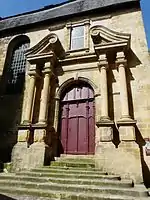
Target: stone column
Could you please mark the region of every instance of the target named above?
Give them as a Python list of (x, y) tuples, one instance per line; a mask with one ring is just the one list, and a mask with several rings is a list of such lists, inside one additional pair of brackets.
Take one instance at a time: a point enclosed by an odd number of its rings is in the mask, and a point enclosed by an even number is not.
[(127, 120), (131, 119), (129, 112), (128, 95), (127, 87), (126, 72), (125, 68), (127, 64), (127, 61), (125, 59), (124, 52), (120, 52), (118, 53), (117, 54), (117, 61), (115, 62), (118, 62), (119, 77), (120, 93), (121, 110), (121, 119), (123, 120)]
[(41, 96), (40, 108), (39, 115), (39, 122), (37, 123), (42, 124), (44, 123), (44, 125), (47, 121), (47, 115), (48, 103), (50, 90), (50, 86), (51, 70), (51, 66), (50, 61), (49, 63), (45, 63), (45, 67), (46, 67), (43, 71), (44, 75), (44, 79), (43, 88)]
[(28, 124), (31, 123), (32, 120), (31, 117), (32, 110), (34, 97), (35, 87), (36, 75), (36, 71), (32, 71), (28, 73), (30, 77), (29, 82), (28, 89), (28, 93), (26, 105), (25, 110), (25, 116), (24, 123)]
[(55, 112), (54, 121), (54, 125), (53, 125), (56, 132), (57, 132), (58, 121), (59, 117), (59, 106), (60, 100), (61, 99), (57, 98), (55, 100)]
[[(98, 149), (101, 142), (106, 142), (104, 143), (111, 142), (113, 139), (113, 125), (114, 123), (110, 120), (109, 116), (108, 107), (108, 89), (107, 76), (108, 62), (105, 54), (99, 56), (99, 61), (100, 75), (100, 79), (101, 85), (100, 83), (101, 89), (101, 115), (100, 119), (96, 124), (98, 128), (96, 138), (96, 149)], [(100, 105), (100, 102), (99, 103)]]
[(51, 70), (51, 64), (50, 62), (46, 62), (44, 66), (44, 68), (43, 72), (44, 76), (43, 89), (42, 89), (40, 105), (39, 118), (38, 122), (35, 127), (34, 134), (34, 143), (39, 143), (44, 142), (44, 139), (46, 135), (47, 118), (48, 110), (48, 102), (50, 94), (50, 86)]
[[(119, 130), (120, 140), (123, 141), (135, 141), (135, 127), (136, 121), (132, 119), (129, 113), (128, 93), (127, 87), (126, 72), (127, 61), (125, 58), (124, 52), (117, 52), (116, 63), (118, 68), (119, 74), (120, 95), (121, 111), (121, 117), (117, 122), (117, 126), (118, 124)], [(122, 143), (123, 145), (123, 142)]]
[(100, 55), (99, 58), (99, 65), (101, 73), (101, 79), (100, 77), (101, 83), (101, 119), (104, 120), (109, 120), (108, 111), (108, 91), (107, 76), (108, 63), (107, 60), (106, 55)]

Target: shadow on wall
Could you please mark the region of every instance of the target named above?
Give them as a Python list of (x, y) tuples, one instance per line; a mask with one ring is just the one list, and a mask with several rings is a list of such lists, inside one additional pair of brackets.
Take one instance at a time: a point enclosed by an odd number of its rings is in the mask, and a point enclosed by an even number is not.
[[(133, 51), (132, 52), (131, 48), (127, 56), (128, 64), (129, 68), (126, 69), (127, 75), (127, 86), (129, 98), (128, 97), (129, 103), (129, 107), (130, 115), (134, 120), (134, 115), (133, 102), (132, 93), (131, 84), (130, 82), (134, 80), (134, 77), (132, 73), (130, 68), (136, 68), (136, 66), (141, 64), (141, 62)], [(144, 147), (146, 142), (145, 141), (137, 126), (135, 126), (136, 140), (136, 141), (139, 146), (140, 151), (141, 163), (143, 178), (144, 183), (147, 188), (149, 188), (150, 186), (150, 170), (148, 165), (147, 164), (146, 160), (146, 156), (144, 152), (145, 151)]]
[(147, 188), (150, 188), (150, 170), (148, 165), (147, 164), (146, 159), (145, 155), (146, 156), (144, 151), (146, 150), (142, 147), (144, 147), (146, 143), (141, 134), (137, 126), (136, 128), (135, 128), (136, 134), (136, 142), (138, 143), (140, 150), (141, 161), (142, 171), (144, 183)]
[(16, 200), (16, 199), (9, 197), (5, 195), (0, 194), (0, 200)]
[[(23, 97), (24, 76), (24, 75), (25, 74), (18, 74), (18, 77), (15, 84), (7, 84), (7, 86), (4, 91), (4, 87), (0, 89), (0, 136), (0, 161), (5, 163), (11, 161), (11, 155), (12, 149), (15, 144), (17, 141), (17, 134), (18, 130), (17, 125), (20, 124), (21, 120), (22, 107)], [(1, 78), (0, 83), (0, 85), (6, 85), (5, 84), (5, 82), (3, 78)]]

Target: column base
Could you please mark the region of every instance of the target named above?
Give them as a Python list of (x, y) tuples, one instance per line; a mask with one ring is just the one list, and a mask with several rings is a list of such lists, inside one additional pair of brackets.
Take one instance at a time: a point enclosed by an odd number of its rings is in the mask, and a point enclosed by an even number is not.
[(38, 120), (40, 121), (36, 124), (38, 125), (38, 124), (42, 125), (47, 123), (47, 120)]
[(22, 126), (26, 125), (30, 125), (31, 123), (31, 121), (29, 120), (24, 120), (22, 124), (21, 123)]

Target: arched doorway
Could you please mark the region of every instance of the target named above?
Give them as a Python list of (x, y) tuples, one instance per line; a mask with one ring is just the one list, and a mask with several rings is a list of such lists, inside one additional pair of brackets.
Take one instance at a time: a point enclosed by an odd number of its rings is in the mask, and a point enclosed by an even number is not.
[(90, 85), (84, 82), (80, 81), (79, 81), (75, 83), (74, 83), (67, 88), (66, 88), (61, 97), (61, 105), (60, 103), (61, 110), (61, 114), (60, 119), (61, 123), (61, 141), (63, 149), (64, 154), (94, 154), (95, 144), (95, 120), (94, 99), (94, 94), (93, 90)]

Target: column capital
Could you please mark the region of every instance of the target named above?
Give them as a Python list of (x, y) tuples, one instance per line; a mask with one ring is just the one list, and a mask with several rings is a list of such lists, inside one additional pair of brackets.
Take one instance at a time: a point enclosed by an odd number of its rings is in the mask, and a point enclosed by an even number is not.
[(108, 62), (106, 54), (103, 54), (99, 55), (99, 57), (98, 62), (99, 60), (98, 65), (99, 69), (108, 69)]
[(43, 74), (51, 76), (53, 74), (52, 70), (52, 66), (51, 62), (46, 62), (44, 65), (42, 72)]
[(127, 65), (127, 61), (125, 55), (125, 53), (123, 52), (117, 52), (116, 57), (116, 63), (117, 67), (126, 67)]
[(47, 68), (47, 69), (42, 70), (43, 74), (48, 75), (52, 75), (53, 74), (52, 70)]
[(50, 60), (49, 62), (45, 62), (44, 65), (44, 69), (51, 69), (52, 68), (52, 64)]
[(40, 76), (37, 70), (29, 70), (28, 73), (29, 76), (32, 77), (36, 78), (40, 78)]
[(28, 70), (28, 74), (31, 78), (32, 76), (36, 77), (37, 75), (37, 71), (35, 70), (30, 70), (29, 72)]
[(29, 64), (30, 68), (29, 66), (29, 71), (36, 71), (36, 64)]

